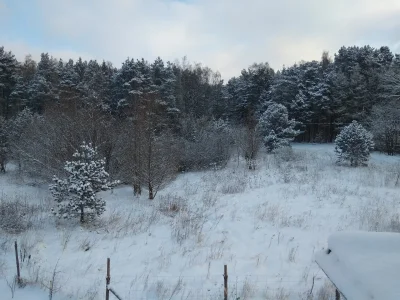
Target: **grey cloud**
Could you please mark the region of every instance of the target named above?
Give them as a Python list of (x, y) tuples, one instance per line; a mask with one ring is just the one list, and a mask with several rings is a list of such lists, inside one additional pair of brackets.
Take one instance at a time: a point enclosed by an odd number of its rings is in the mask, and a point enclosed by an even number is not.
[[(181, 1), (146, 0), (89, 0), (85, 1), (77, 0), (64, 1), (60, 0), (37, 0), (42, 12), (41, 19), (46, 23), (47, 35), (51, 37), (59, 37), (72, 41), (93, 56), (107, 59), (118, 65), (129, 56), (136, 58), (144, 57), (151, 60), (158, 56), (171, 60), (187, 55), (190, 60), (200, 62), (220, 71), (225, 79), (239, 74), (241, 69), (248, 67), (253, 62), (269, 62), (272, 67), (281, 68), (283, 64), (289, 65), (302, 60), (319, 59), (323, 50), (328, 50), (333, 54), (341, 45), (353, 45), (361, 41), (375, 46), (380, 43), (399, 48), (399, 41), (397, 32), (400, 6), (400, 1), (394, 0), (281, 0), (196, 0), (187, 2)], [(394, 25), (390, 28), (384, 26), (389, 18)]]

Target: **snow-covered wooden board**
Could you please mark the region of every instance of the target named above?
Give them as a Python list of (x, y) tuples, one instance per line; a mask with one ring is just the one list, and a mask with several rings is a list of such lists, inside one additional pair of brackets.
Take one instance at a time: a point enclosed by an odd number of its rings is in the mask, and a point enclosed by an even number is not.
[(340, 232), (330, 236), (328, 240), (328, 249), (320, 252), (316, 254), (316, 261), (334, 284), (348, 300), (365, 300), (370, 299), (383, 300), (396, 300), (400, 299), (400, 234), (396, 233), (352, 232)]

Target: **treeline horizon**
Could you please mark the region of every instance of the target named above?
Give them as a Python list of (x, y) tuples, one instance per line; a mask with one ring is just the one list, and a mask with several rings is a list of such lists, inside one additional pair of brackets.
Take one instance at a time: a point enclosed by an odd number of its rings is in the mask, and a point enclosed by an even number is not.
[[(267, 62), (253, 64), (225, 83), (218, 72), (200, 64), (190, 64), (186, 59), (174, 63), (157, 58), (154, 62), (128, 57), (119, 69), (106, 62), (55, 59), (45, 52), (37, 63), (29, 55), (20, 63), (12, 53), (0, 46), (0, 166), (10, 159), (17, 160), (20, 168), (48, 176), (56, 174), (83, 141), (92, 143), (106, 159), (106, 168), (111, 174), (133, 184), (137, 193), (145, 186), (156, 185), (176, 170), (190, 170), (225, 164), (234, 149), (249, 161), (249, 168), (254, 168), (253, 163), (262, 139), (258, 125), (260, 118), (269, 108), (283, 106), (287, 109), (287, 119), (295, 121), (296, 142), (332, 142), (343, 127), (355, 120), (374, 133), (376, 148), (391, 154), (399, 152), (400, 88), (400, 55), (392, 53), (388, 47), (373, 48), (368, 46), (341, 47), (333, 57), (323, 51), (320, 60), (306, 61), (274, 71)], [(149, 184), (165, 157), (169, 162), (153, 183)]]
[(127, 58), (119, 69), (104, 61), (100, 63), (95, 60), (83, 61), (82, 59), (65, 61), (51, 57), (48, 53), (42, 53), (40, 61), (36, 62), (28, 54), (23, 62), (19, 62), (12, 53), (0, 48), (1, 69), (0, 84), (0, 115), (8, 119), (27, 106), (34, 112), (42, 113), (46, 107), (59, 103), (77, 100), (93, 104), (116, 116), (123, 116), (139, 94), (156, 92), (167, 108), (168, 113), (177, 118), (181, 115), (189, 115), (196, 118), (205, 117), (221, 118), (234, 123), (250, 124), (267, 107), (269, 102), (275, 102), (286, 106), (290, 117), (300, 123), (299, 128), (303, 132), (296, 140), (304, 142), (332, 142), (341, 125), (350, 123), (354, 120), (365, 123), (374, 105), (381, 103), (389, 98), (394, 99), (397, 95), (392, 95), (389, 76), (397, 75), (400, 68), (400, 59), (398, 54), (393, 54), (388, 47), (383, 46), (378, 49), (367, 46), (361, 47), (341, 47), (332, 59), (327, 52), (322, 53), (321, 61), (304, 61), (275, 71), (266, 63), (255, 63), (225, 83), (222, 79), (220, 73), (199, 64), (190, 64), (185, 58), (179, 63), (164, 62), (160, 57), (151, 63), (142, 58), (138, 60)]

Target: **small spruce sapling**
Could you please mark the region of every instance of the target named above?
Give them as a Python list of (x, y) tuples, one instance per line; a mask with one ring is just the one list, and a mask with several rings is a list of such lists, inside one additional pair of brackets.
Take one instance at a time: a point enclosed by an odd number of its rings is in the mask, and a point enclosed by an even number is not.
[(55, 175), (53, 179), (54, 183), (50, 185), (50, 190), (55, 200), (58, 204), (58, 209), (52, 212), (59, 217), (67, 218), (80, 217), (80, 222), (84, 223), (91, 220), (96, 216), (100, 216), (105, 210), (105, 201), (97, 196), (98, 192), (112, 189), (120, 181), (109, 181), (109, 175), (105, 170), (105, 160), (98, 158), (97, 150), (90, 144), (83, 143), (73, 156), (74, 159), (65, 163), (64, 169), (68, 175), (66, 179), (60, 179)]
[(267, 109), (261, 116), (259, 120), (258, 128), (261, 134), (266, 148), (268, 152), (274, 152), (276, 149), (290, 146), (290, 142), (301, 132), (295, 129), (296, 124), (295, 120), (289, 119), (288, 112), (285, 106), (275, 103), (270, 103)]
[(372, 134), (364, 128), (361, 124), (357, 123), (357, 121), (353, 121), (351, 124), (343, 128), (343, 129), (337, 137), (335, 141), (335, 151), (338, 158), (337, 162), (340, 163), (347, 161), (350, 162), (350, 165), (356, 167), (360, 165), (366, 165), (369, 159), (370, 151), (374, 149), (374, 144)]

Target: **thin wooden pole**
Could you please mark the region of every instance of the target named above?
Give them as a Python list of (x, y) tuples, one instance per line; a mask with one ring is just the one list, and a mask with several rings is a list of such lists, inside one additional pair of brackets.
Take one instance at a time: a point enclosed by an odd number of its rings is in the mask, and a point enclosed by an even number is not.
[(227, 265), (224, 265), (224, 300), (227, 300), (228, 298), (228, 276)]
[(110, 258), (107, 258), (107, 268), (106, 285), (106, 300), (109, 300), (109, 292), (110, 276)]
[(340, 295), (340, 291), (339, 293), (338, 289), (336, 289), (335, 294), (335, 298), (336, 300), (340, 300), (341, 296)]
[(17, 275), (17, 280), (19, 284), (21, 283), (20, 270), (19, 259), (18, 254), (18, 250), (17, 241), (15, 241), (15, 253), (16, 259)]

